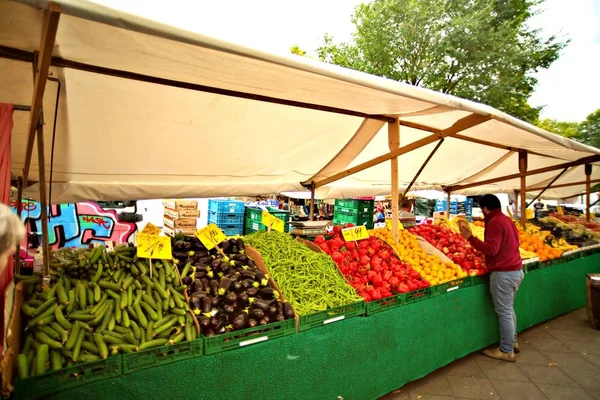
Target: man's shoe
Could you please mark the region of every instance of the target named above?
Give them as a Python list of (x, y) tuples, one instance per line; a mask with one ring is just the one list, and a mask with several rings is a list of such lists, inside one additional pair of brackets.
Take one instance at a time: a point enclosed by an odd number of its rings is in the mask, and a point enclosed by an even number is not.
[(492, 349), (487, 349), (483, 351), (483, 354), (488, 357), (499, 360), (511, 362), (515, 362), (516, 361), (516, 357), (513, 352), (509, 353), (505, 353), (503, 352), (498, 348), (494, 348)]
[(515, 342), (514, 347), (513, 345), (513, 349), (514, 353), (520, 353), (520, 350), (518, 342)]

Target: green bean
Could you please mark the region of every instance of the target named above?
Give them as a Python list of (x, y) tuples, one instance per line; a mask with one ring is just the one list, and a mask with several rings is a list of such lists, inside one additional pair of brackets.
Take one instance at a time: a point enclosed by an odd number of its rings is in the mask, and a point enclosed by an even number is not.
[(288, 234), (273, 231), (271, 232), (257, 232), (245, 238), (245, 242), (259, 251), (272, 277), (279, 286), (285, 299), (290, 302), (295, 312), (299, 315), (305, 315), (361, 301), (362, 299), (340, 274), (333, 260), (324, 253), (316, 253), (303, 244), (296, 241)]

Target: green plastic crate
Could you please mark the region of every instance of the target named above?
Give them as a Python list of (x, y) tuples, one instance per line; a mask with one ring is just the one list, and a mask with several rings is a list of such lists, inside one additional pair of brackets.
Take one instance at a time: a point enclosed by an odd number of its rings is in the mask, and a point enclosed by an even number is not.
[(415, 302), (424, 300), (432, 297), (431, 291), (431, 287), (427, 287), (429, 288), (424, 288), (413, 291), (407, 293), (401, 294), (402, 298), (402, 305), (410, 304)]
[(205, 352), (206, 355), (219, 353), (278, 338), (290, 335), (296, 333), (295, 326), (295, 321), (293, 318), (282, 321), (276, 322), (261, 326), (254, 327), (213, 336), (203, 336)]
[(384, 311), (398, 307), (402, 305), (403, 296), (399, 294), (394, 296), (383, 298), (385, 299), (373, 300), (366, 303), (366, 316), (372, 315), (376, 313)]
[(469, 276), (468, 278), (470, 281), (470, 286), (474, 286), (482, 284), (488, 284), (489, 282), (489, 278), (490, 278), (489, 274), (485, 274), (487, 275), (483, 275)]
[(335, 203), (335, 208), (351, 208), (359, 210), (366, 211), (365, 209), (370, 208), (372, 212), (374, 208), (374, 200), (369, 200), (347, 199), (336, 199), (334, 205)]
[(333, 221), (334, 225), (341, 225), (345, 224), (350, 223), (354, 225), (365, 225), (369, 229), (373, 229), (374, 226), (373, 215), (366, 217), (355, 217), (337, 214), (334, 213)]
[[(244, 233), (249, 234), (258, 231), (267, 231), (267, 227), (262, 223), (262, 209), (255, 207), (245, 207), (245, 220)], [(267, 211), (272, 215), (277, 218), (281, 219), (284, 223), (284, 231), (289, 233), (290, 221), (290, 212), (288, 211), (276, 209), (277, 208), (267, 207)]]
[(111, 356), (104, 360), (78, 364), (56, 371), (48, 372), (42, 375), (27, 378), (22, 380), (16, 379), (14, 382), (15, 389), (13, 393), (17, 399), (21, 400), (41, 398), (51, 394), (96, 381), (109, 378), (117, 377), (122, 375), (122, 355)]
[(298, 330), (299, 332), (336, 322), (345, 319), (365, 314), (365, 302), (361, 300), (361, 301), (338, 307), (328, 309), (323, 311), (302, 316), (299, 316), (298, 323)]
[[(267, 227), (259, 221), (254, 220), (249, 218), (246, 218), (244, 226), (244, 234), (248, 235), (254, 232), (261, 231), (267, 231)], [(289, 232), (290, 226), (289, 222), (285, 222), (284, 225), (284, 230), (285, 232)]]
[(174, 362), (191, 358), (198, 357), (203, 355), (204, 342), (201, 337), (193, 341), (182, 342), (172, 345), (157, 347), (138, 352), (128, 353), (122, 355), (122, 364), (123, 374), (129, 374), (144, 369)]
[(450, 292), (451, 292), (460, 288), (471, 286), (471, 281), (468, 276), (464, 278), (461, 278), (441, 284), (437, 285), (431, 287), (431, 297), (436, 296)]
[(533, 263), (524, 264), (523, 267), (524, 273), (535, 270), (540, 269), (540, 263), (538, 262), (531, 262)]

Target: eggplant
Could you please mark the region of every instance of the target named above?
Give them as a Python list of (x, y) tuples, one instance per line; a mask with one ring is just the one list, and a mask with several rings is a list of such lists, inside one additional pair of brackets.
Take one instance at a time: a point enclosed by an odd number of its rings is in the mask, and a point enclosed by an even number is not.
[(200, 280), (195, 280), (192, 285), (191, 288), (191, 289), (193, 292), (198, 291), (205, 290), (205, 288), (202, 281)]
[(225, 312), (227, 314), (231, 314), (235, 312), (235, 308), (234, 306), (230, 304), (227, 304), (223, 306), (223, 312)]
[(239, 301), (243, 304), (246, 305), (250, 296), (247, 294), (247, 290), (246, 292), (242, 292), (237, 295)]
[[(216, 316), (212, 316), (210, 319), (210, 325), (213, 329), (219, 324), (219, 320)], [(216, 328), (215, 331), (217, 331)]]
[(242, 238), (237, 238), (236, 241), (237, 246), (239, 250), (245, 250), (245, 244)]
[(201, 313), (202, 303), (201, 299), (197, 297), (193, 297), (190, 299), (190, 303), (191, 309), (195, 315), (199, 315)]
[(203, 315), (201, 315), (198, 317), (198, 321), (200, 325), (203, 328), (207, 328), (209, 325), (210, 327), (210, 320), (207, 316)]
[(267, 316), (263, 317), (263, 318), (259, 320), (259, 324), (261, 325), (265, 325), (269, 323), (270, 321), (270, 320), (268, 316)]
[(191, 249), (192, 245), (192, 244), (188, 242), (184, 242), (184, 243), (183, 247), (187, 250)]
[(228, 277), (230, 278), (232, 282), (239, 282), (240, 280), (240, 274), (236, 271), (229, 270), (231, 271), (228, 273)]
[(203, 297), (202, 300), (202, 305), (201, 310), (202, 308), (202, 313), (207, 314), (211, 313), (212, 309), (212, 303), (210, 298), (208, 297)]
[(238, 261), (244, 263), (246, 263), (248, 259), (248, 257), (246, 255), (242, 254), (237, 254), (232, 257), (233, 260)]
[(254, 308), (249, 310), (249, 317), (254, 319), (259, 320), (265, 316), (265, 315), (264, 311), (259, 308)]
[(230, 243), (226, 240), (221, 243), (221, 249), (225, 252), (229, 251), (231, 246), (230, 247)]
[(248, 319), (248, 314), (244, 311), (243, 311), (235, 317), (232, 322), (234, 329), (238, 330), (239, 329), (243, 328), (247, 323)]
[(264, 299), (272, 299), (274, 296), (274, 289), (270, 287), (264, 287), (259, 290), (259, 296)]
[(188, 258), (188, 254), (185, 252), (173, 252), (173, 257), (179, 259), (186, 259)]
[(286, 319), (293, 318), (294, 316), (294, 312), (292, 307), (290, 303), (288, 302), (284, 302), (282, 306), (283, 308), (283, 313), (286, 318)]
[(204, 264), (204, 265), (208, 264), (212, 261), (212, 257), (208, 256), (203, 256), (205, 257), (201, 257), (197, 260), (199, 264)]
[(215, 258), (210, 264), (211, 268), (218, 268), (220, 265), (222, 261), (222, 259), (220, 258)]
[(238, 296), (235, 292), (229, 292), (225, 297), (226, 302), (227, 302), (230, 304), (237, 302)]
[[(228, 320), (227, 316), (223, 314), (222, 314), (218, 317), (218, 321), (217, 324), (214, 329), (215, 331), (219, 332), (224, 327)], [(212, 324), (212, 321), (211, 322)]]
[(280, 321), (284, 321), (286, 319), (284, 315), (281, 313), (279, 315), (278, 313), (275, 319), (279, 322)]
[(258, 289), (253, 287), (251, 287), (246, 290), (247, 295), (251, 297), (255, 297), (258, 293)]
[(196, 272), (207, 272), (208, 270), (208, 265), (204, 264), (199, 262), (194, 265), (196, 269)]
[(278, 310), (276, 306), (272, 305), (270, 306), (269, 307), (269, 314), (273, 316), (277, 315), (278, 314)]
[(214, 336), (217, 334), (211, 329), (208, 330), (203, 332), (205, 336), (209, 337)]
[(203, 286), (203, 290), (207, 291), (207, 293), (210, 289), (209, 282), (208, 278), (201, 278), (201, 282)]
[(239, 292), (243, 290), (243, 287), (241, 282), (234, 282), (232, 286), (232, 290)]
[(202, 298), (207, 296), (207, 294), (205, 291), (201, 290), (193, 292), (190, 294), (190, 298), (195, 298), (202, 299)]
[(257, 326), (258, 322), (255, 319), (249, 318), (247, 323), (249, 327), (253, 327)]
[(268, 301), (260, 299), (257, 299), (252, 303), (255, 308), (259, 308), (264, 311), (262, 312), (267, 312), (269, 308), (270, 304)]
[(215, 296), (211, 298), (211, 304), (214, 306), (212, 307), (218, 308), (219, 302), (220, 304), (220, 300), (219, 296)]
[(181, 281), (183, 284), (188, 286), (192, 284), (193, 280), (190, 276), (186, 276), (182, 278)]
[(210, 285), (211, 293), (217, 296), (219, 288), (219, 283), (217, 280), (213, 279), (210, 281)]
[(255, 279), (259, 281), (261, 281), (266, 277), (264, 273), (262, 271), (258, 270), (255, 274)]
[(207, 276), (207, 272), (205, 271), (197, 271), (194, 276), (195, 279), (201, 279)]
[(252, 268), (256, 267), (256, 266), (255, 262), (251, 259), (248, 259), (247, 264), (247, 266)]
[(185, 242), (182, 240), (178, 240), (174, 242), (173, 247), (176, 249), (184, 249)]
[(228, 290), (231, 284), (231, 280), (229, 278), (225, 277), (224, 277), (220, 280), (218, 288), (218, 294), (221, 295), (225, 295), (225, 294)]
[(221, 271), (225, 273), (230, 270), (230, 264), (226, 262), (222, 262), (220, 266)]
[(254, 281), (256, 279), (255, 274), (253, 271), (248, 270), (244, 270), (240, 273), (243, 279), (250, 279)]

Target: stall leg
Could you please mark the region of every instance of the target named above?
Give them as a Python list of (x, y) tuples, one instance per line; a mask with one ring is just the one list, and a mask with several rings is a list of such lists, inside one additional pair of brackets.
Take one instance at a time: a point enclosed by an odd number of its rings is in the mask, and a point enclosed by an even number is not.
[[(391, 181), (392, 225), (393, 236), (395, 243), (398, 243), (399, 204), (398, 158), (396, 156), (390, 160), (391, 164)], [(390, 151), (397, 150), (400, 146), (400, 141), (399, 122), (397, 121), (388, 123), (388, 142)]]
[(311, 195), (309, 213), (310, 213), (309, 217), (310, 221), (314, 221), (315, 219), (314, 211), (315, 207), (315, 188), (314, 181), (311, 185)]
[(590, 223), (591, 215), (590, 211), (591, 201), (591, 196), (590, 198), (591, 190), (591, 182), (590, 182), (592, 170), (592, 165), (590, 164), (586, 164), (585, 166), (586, 182), (586, 221)]
[(519, 172), (521, 173), (520, 180), (520, 213), (521, 211), (520, 222), (524, 230), (526, 227), (526, 211), (527, 207), (526, 200), (526, 178), (525, 174), (527, 171), (527, 152), (519, 152)]
[(446, 217), (449, 218), (450, 218), (450, 211), (451, 193), (449, 189), (447, 192), (447, 198), (446, 213)]
[[(22, 207), (23, 182), (23, 177), (17, 177), (17, 216), (21, 221)], [(20, 274), (21, 261), (20, 258), (20, 249), (21, 243), (18, 243), (15, 255), (15, 268), (16, 274)]]

